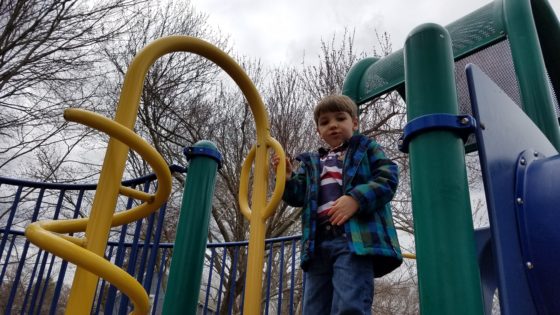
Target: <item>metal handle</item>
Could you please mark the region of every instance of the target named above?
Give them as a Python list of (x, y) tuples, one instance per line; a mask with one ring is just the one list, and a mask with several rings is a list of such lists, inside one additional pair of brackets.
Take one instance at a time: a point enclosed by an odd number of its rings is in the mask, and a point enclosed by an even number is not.
[[(261, 218), (265, 219), (271, 216), (274, 212), (281, 199), (285, 187), (286, 173), (285, 153), (279, 142), (273, 138), (270, 137), (265, 140), (266, 146), (266, 150), (271, 147), (278, 156), (280, 162), (276, 170), (276, 184), (272, 195), (266, 206), (263, 210)], [(253, 146), (249, 152), (242, 166), (240, 179), (239, 200), (239, 204), (242, 213), (250, 222), (252, 211), (248, 203), (248, 184), (250, 175), (250, 171), (254, 161), (257, 149), (257, 146)], [(268, 168), (265, 164), (265, 168), (258, 170), (256, 168), (255, 172), (268, 172)]]

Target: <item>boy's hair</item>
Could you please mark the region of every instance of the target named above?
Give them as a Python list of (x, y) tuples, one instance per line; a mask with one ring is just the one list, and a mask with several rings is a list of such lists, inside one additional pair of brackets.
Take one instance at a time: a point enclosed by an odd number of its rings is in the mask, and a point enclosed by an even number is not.
[(318, 121), (321, 114), (325, 113), (336, 112), (342, 111), (347, 113), (353, 118), (358, 118), (358, 108), (355, 102), (349, 97), (345, 95), (329, 95), (320, 100), (317, 104), (314, 109), (314, 120), (317, 126), (318, 125)]

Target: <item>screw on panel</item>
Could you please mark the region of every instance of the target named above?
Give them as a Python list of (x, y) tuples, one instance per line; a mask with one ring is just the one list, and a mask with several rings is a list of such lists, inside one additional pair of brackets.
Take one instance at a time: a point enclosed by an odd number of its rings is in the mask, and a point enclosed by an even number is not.
[(527, 164), (526, 163), (526, 162), (525, 158), (521, 158), (520, 160), (520, 164), (523, 165)]
[(523, 203), (523, 199), (519, 197), (516, 199), (517, 204), (522, 205)]
[(539, 155), (539, 153), (535, 151), (536, 152), (533, 152), (534, 157), (538, 157)]
[(526, 267), (530, 270), (534, 268), (534, 264), (533, 266), (532, 262), (528, 261), (530, 262), (526, 262)]
[(468, 117), (463, 117), (462, 119), (461, 117), (460, 123), (463, 125), (467, 125), (470, 121)]

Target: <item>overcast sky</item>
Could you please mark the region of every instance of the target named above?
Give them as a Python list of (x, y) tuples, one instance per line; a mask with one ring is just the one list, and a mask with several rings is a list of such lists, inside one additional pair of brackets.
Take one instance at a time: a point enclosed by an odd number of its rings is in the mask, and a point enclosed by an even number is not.
[[(306, 59), (313, 59), (317, 56), (321, 39), (330, 40), (335, 33), (342, 36), (345, 27), (355, 31), (355, 43), (359, 49), (367, 49), (376, 44), (374, 31), (387, 32), (391, 37), (394, 50), (402, 48), (407, 35), (414, 27), (427, 22), (434, 22), (444, 26), (493, 1), (485, 0), (280, 0), (275, 1), (253, 0), (190, 0), (196, 9), (209, 15), (209, 24), (220, 29), (224, 34), (229, 35), (235, 50), (239, 54), (257, 58), (270, 65), (288, 63), (300, 63), (305, 53)], [(560, 15), (560, 0), (549, 0), (557, 15)]]

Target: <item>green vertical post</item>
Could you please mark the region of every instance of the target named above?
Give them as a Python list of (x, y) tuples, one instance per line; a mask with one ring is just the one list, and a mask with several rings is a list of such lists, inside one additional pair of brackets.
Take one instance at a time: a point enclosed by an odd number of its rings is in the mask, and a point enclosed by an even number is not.
[(196, 314), (205, 252), (206, 248), (210, 213), (215, 184), (216, 174), (221, 158), (220, 153), (212, 142), (203, 140), (198, 142), (192, 147), (186, 149), (185, 153), (190, 161), (184, 191), (181, 210), (176, 232), (175, 242), (163, 308), (163, 314), (169, 315), (174, 314)]
[[(560, 133), (551, 92), (549, 86), (543, 55), (537, 32), (530, 0), (503, 0), (504, 20), (508, 34), (514, 66), (516, 71), (522, 102), (522, 106), (525, 112), (546, 136), (556, 149), (560, 151)], [(554, 24), (551, 24), (547, 30), (547, 34), (554, 34)]]
[[(480, 282), (480, 276), (476, 260), (473, 226), (464, 155), (464, 146), (460, 137), (451, 131), (445, 130), (431, 130), (420, 134), (411, 139), (409, 147), (411, 175), (411, 185), (421, 313), (432, 315), (462, 314), (466, 315), (483, 314), (482, 292)], [(454, 66), (450, 35), (447, 30), (439, 25), (430, 23), (419, 26), (410, 33), (406, 41), (404, 51), (408, 122), (423, 115), (444, 113), (458, 115), (458, 109), (454, 73)]]

